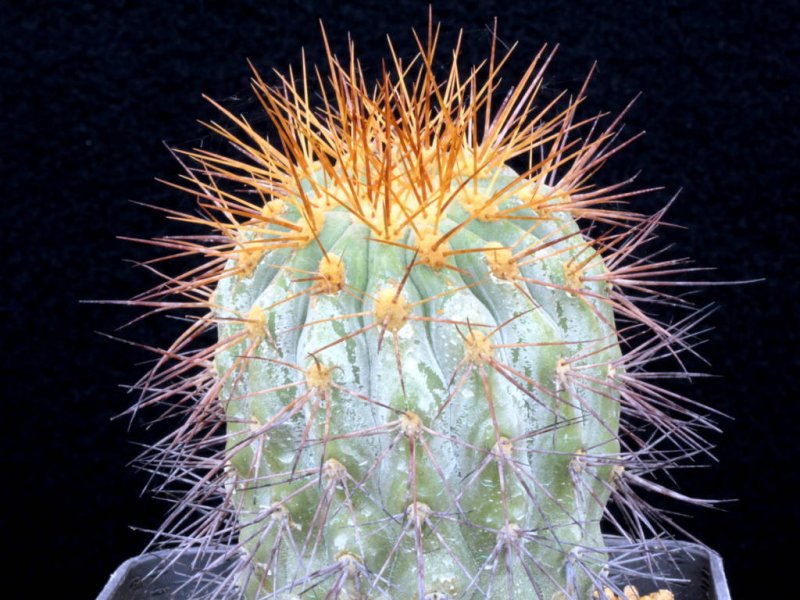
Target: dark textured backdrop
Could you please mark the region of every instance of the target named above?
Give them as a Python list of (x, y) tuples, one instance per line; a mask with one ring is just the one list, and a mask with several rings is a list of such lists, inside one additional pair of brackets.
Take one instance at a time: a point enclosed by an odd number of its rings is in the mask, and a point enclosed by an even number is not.
[[(132, 401), (120, 386), (143, 374), (147, 353), (98, 336), (94, 329), (109, 333), (133, 314), (119, 307), (78, 304), (81, 299), (128, 298), (154, 281), (122, 261), (150, 256), (146, 250), (114, 236), (148, 236), (167, 232), (163, 218), (128, 201), (133, 200), (186, 208), (188, 200), (153, 180), (178, 173), (162, 141), (185, 147), (212, 142), (194, 119), (214, 119), (215, 113), (201, 98), (202, 92), (252, 116), (258, 112), (248, 93), (247, 57), (264, 71), (298, 62), (301, 45), (315, 62), (322, 58), (317, 18), (323, 18), (334, 47), (342, 51), (349, 30), (370, 73), (375, 73), (389, 32), (402, 54), (412, 52), (411, 26), (425, 26), (426, 7), (403, 1), (288, 3), (246, 1), (72, 2), (6, 3), (0, 10), (4, 32), (0, 55), (3, 288), (0, 305), (3, 334), (3, 509), (0, 515), (14, 574), (36, 591), (24, 597), (45, 598), (47, 590), (91, 599), (118, 562), (142, 550), (148, 535), (131, 529), (157, 526), (165, 506), (138, 494), (146, 479), (124, 465), (154, 433), (112, 418)], [(725, 557), (734, 598), (762, 598), (785, 583), (774, 561), (780, 543), (797, 540), (797, 474), (798, 280), (798, 179), (798, 9), (794, 2), (716, 2), (635, 0), (604, 2), (439, 2), (433, 8), (449, 35), (464, 27), (467, 57), (481, 57), (488, 47), (487, 25), (498, 15), (500, 38), (521, 43), (510, 71), (517, 73), (543, 42), (562, 44), (547, 81), (550, 89), (575, 88), (595, 58), (600, 65), (590, 92), (591, 107), (618, 110), (638, 91), (645, 93), (627, 119), (631, 132), (647, 129), (647, 135), (609, 165), (609, 177), (622, 177), (641, 169), (643, 185), (665, 185), (665, 191), (641, 201), (641, 210), (652, 210), (683, 188), (670, 219), (688, 229), (671, 229), (666, 235), (701, 265), (717, 267), (716, 280), (765, 277), (763, 284), (706, 289), (697, 301), (718, 303), (704, 352), (718, 378), (697, 381), (692, 395), (731, 416), (716, 439), (719, 465), (678, 475), (683, 492), (703, 497), (739, 498), (721, 511), (686, 509), (685, 525)], [(164, 345), (177, 325), (153, 319), (125, 332), (126, 337)]]

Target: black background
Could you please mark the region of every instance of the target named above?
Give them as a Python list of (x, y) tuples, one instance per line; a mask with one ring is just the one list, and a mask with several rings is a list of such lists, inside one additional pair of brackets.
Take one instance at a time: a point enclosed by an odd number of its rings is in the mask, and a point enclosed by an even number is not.
[[(79, 303), (87, 299), (125, 299), (153, 284), (154, 279), (122, 262), (154, 255), (145, 248), (114, 236), (147, 237), (182, 230), (129, 200), (187, 209), (191, 200), (153, 180), (176, 177), (178, 169), (162, 142), (184, 147), (214, 143), (195, 119), (216, 119), (216, 113), (201, 97), (202, 92), (251, 117), (259, 113), (249, 95), (247, 57), (264, 72), (298, 63), (302, 45), (311, 63), (323, 60), (318, 21), (322, 17), (334, 48), (343, 54), (350, 30), (368, 73), (376, 75), (389, 33), (402, 56), (414, 54), (410, 27), (425, 28), (427, 6), (404, 1), (332, 2), (275, 4), (255, 1), (139, 2), (118, 1), (7, 3), (0, 10), (5, 31), (0, 52), (2, 246), (3, 436), (3, 543), (13, 565), (6, 571), (31, 589), (30, 597), (94, 597), (116, 564), (142, 550), (149, 536), (132, 528), (156, 527), (166, 506), (139, 493), (146, 479), (125, 465), (154, 434), (124, 420), (109, 420), (133, 401), (121, 387), (144, 373), (147, 352), (96, 335), (95, 330), (109, 333), (135, 314), (122, 307)], [(509, 68), (512, 80), (544, 42), (562, 45), (546, 81), (549, 89), (577, 88), (595, 58), (600, 63), (588, 99), (592, 109), (618, 110), (640, 90), (644, 93), (626, 120), (630, 132), (647, 130), (646, 136), (608, 165), (605, 177), (618, 179), (641, 170), (641, 185), (663, 185), (665, 190), (640, 200), (638, 209), (652, 212), (682, 188), (669, 219), (687, 228), (666, 230), (667, 239), (703, 266), (716, 266), (715, 280), (765, 278), (761, 284), (707, 288), (697, 299), (718, 304), (703, 351), (716, 378), (697, 380), (690, 394), (733, 417), (719, 421), (724, 433), (714, 437), (720, 464), (678, 475), (682, 491), (699, 497), (738, 498), (721, 512), (685, 507), (687, 527), (724, 556), (734, 598), (766, 598), (769, 592), (797, 590), (776, 561), (794, 557), (797, 527), (797, 474), (798, 280), (798, 66), (800, 62), (796, 2), (576, 1), (438, 2), (433, 13), (444, 25), (443, 62), (457, 28), (465, 29), (465, 60), (479, 60), (488, 52), (491, 20), (497, 15), (501, 40), (521, 43)], [(179, 324), (154, 318), (123, 332), (127, 338), (156, 345), (167, 344)]]

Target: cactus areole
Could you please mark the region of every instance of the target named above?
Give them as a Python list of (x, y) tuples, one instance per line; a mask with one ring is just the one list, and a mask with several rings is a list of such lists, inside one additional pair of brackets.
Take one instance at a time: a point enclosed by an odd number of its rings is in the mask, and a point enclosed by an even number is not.
[[(139, 383), (143, 405), (162, 403), (181, 420), (179, 426), (146, 454), (152, 467), (183, 493), (157, 539), (174, 544), (219, 550), (228, 575), (199, 581), (198, 596), (256, 599), (581, 599), (625, 595), (608, 579), (641, 537), (662, 534), (663, 518), (646, 504), (639, 490), (679, 496), (649, 479), (651, 473), (707, 449), (698, 430), (713, 427), (697, 405), (657, 385), (663, 376), (687, 376), (682, 370), (654, 376), (647, 363), (690, 351), (699, 309), (665, 323), (649, 310), (656, 304), (691, 305), (665, 290), (672, 275), (693, 269), (645, 248), (664, 214), (644, 215), (629, 209), (628, 200), (646, 191), (593, 182), (596, 171), (621, 147), (620, 120), (580, 114), (586, 86), (575, 95), (544, 96), (542, 85), (553, 52), (543, 48), (518, 81), (499, 97), (499, 73), (508, 57), (493, 44), (485, 64), (464, 72), (456, 48), (450, 68), (435, 67), (438, 29), (431, 26), (416, 58), (404, 61), (390, 48), (386, 70), (376, 83), (366, 82), (353, 51), (343, 63), (328, 49), (327, 75), (303, 67), (269, 86), (254, 70), (253, 89), (270, 122), (263, 130), (219, 105), (230, 124), (208, 126), (231, 144), (232, 151), (178, 150), (186, 175), (175, 186), (198, 196), (198, 211), (186, 215), (168, 209), (169, 216), (207, 228), (201, 235), (155, 240), (180, 256), (199, 255), (205, 260), (182, 275), (167, 275), (154, 263), (164, 282), (132, 302), (160, 310), (194, 310), (186, 330)], [(630, 545), (604, 548), (600, 523), (630, 539)]]

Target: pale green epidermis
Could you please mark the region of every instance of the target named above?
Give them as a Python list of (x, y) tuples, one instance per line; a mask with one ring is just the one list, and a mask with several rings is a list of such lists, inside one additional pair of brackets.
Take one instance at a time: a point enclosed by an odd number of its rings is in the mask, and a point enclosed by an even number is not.
[[(255, 565), (243, 585), (249, 599), (277, 588), (286, 598), (312, 587), (300, 597), (323, 598), (339, 571), (317, 586), (313, 574), (352, 555), (378, 582), (366, 597), (417, 598), (420, 561), (426, 592), (473, 597), (546, 598), (565, 590), (565, 569), (572, 551), (601, 545), (599, 522), (608, 494), (608, 467), (592, 468), (580, 460), (582, 456), (617, 453), (618, 403), (606, 369), (620, 351), (613, 334), (613, 313), (603, 301), (565, 292), (564, 263), (582, 252), (577, 224), (566, 214), (554, 213), (541, 220), (472, 221), (449, 240), (451, 249), (482, 248), (490, 241), (519, 250), (574, 233), (520, 269), (526, 281), (508, 282), (492, 276), (483, 252), (455, 254), (447, 262), (459, 270), (415, 266), (400, 292), (413, 317), (395, 332), (375, 326), (355, 336), (347, 336), (375, 322), (372, 297), (401, 281), (414, 253), (369, 239), (369, 231), (341, 207), (328, 211), (318, 244), (266, 252), (252, 274), (222, 279), (215, 293), (220, 339), (242, 339), (218, 355), (215, 368), (224, 382), (232, 502), (243, 530), (239, 538)], [(312, 284), (302, 274), (318, 270), (322, 246), (345, 261), (348, 294), (303, 294)], [(465, 338), (474, 330), (491, 336), (495, 365), (465, 361)], [(334, 385), (323, 391), (307, 389), (304, 371), (314, 363), (329, 368)], [(266, 309), (266, 336), (246, 336), (244, 321), (256, 306)], [(427, 429), (416, 433), (414, 444), (401, 427), (403, 413), (414, 413)], [(439, 227), (443, 232), (469, 216), (455, 202)], [(350, 576), (340, 597), (370, 588), (373, 581)], [(527, 536), (504, 548), (497, 541), (518, 526)], [(492, 182), (498, 188), (515, 175), (509, 171)], [(603, 285), (586, 283), (586, 290), (602, 296)], [(588, 274), (603, 272), (602, 264), (594, 260)], [(345, 468), (332, 478), (328, 466), (340, 464)], [(520, 202), (513, 196), (499, 206), (500, 210)], [(422, 530), (422, 544), (415, 545), (415, 527)], [(498, 458), (499, 448), (510, 449), (510, 458)], [(538, 217), (526, 208), (514, 216)], [(413, 246), (413, 233), (400, 240)], [(423, 514), (416, 526), (412, 514)], [(513, 577), (504, 574), (510, 563)]]

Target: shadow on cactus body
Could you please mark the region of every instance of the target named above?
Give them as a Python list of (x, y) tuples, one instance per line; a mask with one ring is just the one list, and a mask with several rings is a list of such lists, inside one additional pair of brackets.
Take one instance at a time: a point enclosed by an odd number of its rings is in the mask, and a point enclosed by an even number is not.
[[(181, 419), (176, 430), (144, 455), (149, 468), (167, 475), (161, 489), (181, 488), (182, 495), (157, 537), (157, 542), (219, 551), (228, 575), (196, 581), (198, 597), (387, 599), (588, 598), (608, 585), (608, 571), (621, 568), (639, 539), (663, 534), (663, 519), (642, 500), (639, 489), (681, 497), (655, 483), (647, 475), (707, 449), (699, 430), (712, 427), (702, 408), (658, 386), (658, 378), (687, 373), (649, 374), (648, 363), (693, 349), (695, 325), (706, 313), (663, 291), (673, 275), (695, 269), (641, 250), (653, 237), (664, 211), (648, 217), (618, 206), (643, 191), (618, 185), (598, 186), (590, 178), (610, 156), (629, 142), (618, 139), (619, 121), (575, 116), (586, 90), (545, 103), (537, 97), (552, 52), (544, 48), (501, 102), (494, 93), (505, 56), (492, 47), (488, 63), (463, 75), (456, 62), (443, 78), (434, 69), (437, 32), (432, 27), (415, 60), (404, 64), (390, 48), (391, 71), (373, 85), (365, 81), (354, 55), (343, 64), (330, 51), (327, 76), (291, 75), (270, 87), (255, 73), (252, 87), (278, 135), (270, 142), (245, 120), (220, 107), (231, 125), (208, 125), (236, 148), (227, 155), (201, 150), (175, 152), (186, 172), (178, 187), (198, 197), (198, 212), (169, 216), (207, 228), (200, 236), (155, 240), (180, 256), (196, 255), (205, 261), (131, 301), (157, 310), (197, 308), (189, 327), (139, 383), (141, 406), (164, 404)], [(683, 318), (666, 325), (648, 312), (648, 305), (665, 302), (687, 309)], [(600, 528), (603, 519), (631, 544), (605, 549)], [(218, 341), (204, 348), (198, 341), (213, 330)], [(509, 161), (528, 163), (514, 171)]]

